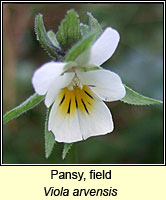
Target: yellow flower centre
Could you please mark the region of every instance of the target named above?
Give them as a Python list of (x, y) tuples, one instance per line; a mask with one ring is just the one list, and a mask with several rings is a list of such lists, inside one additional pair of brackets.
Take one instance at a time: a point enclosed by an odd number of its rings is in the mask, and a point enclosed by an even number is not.
[(74, 81), (74, 84), (70, 85), (69, 87), (65, 87), (59, 94), (58, 96), (59, 104), (59, 109), (62, 114), (67, 115), (65, 114), (71, 115), (75, 115), (73, 114), (77, 111), (75, 110), (80, 110), (82, 113), (87, 114), (89, 115), (92, 109), (93, 109), (94, 99), (94, 94), (88, 86), (84, 85), (80, 87), (80, 85)]

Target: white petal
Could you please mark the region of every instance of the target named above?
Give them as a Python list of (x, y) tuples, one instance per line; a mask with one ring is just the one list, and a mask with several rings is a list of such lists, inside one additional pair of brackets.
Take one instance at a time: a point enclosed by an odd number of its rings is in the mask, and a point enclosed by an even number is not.
[(38, 93), (40, 95), (44, 95), (47, 91), (49, 87), (51, 82), (58, 76), (63, 72), (63, 68), (66, 64), (67, 63), (55, 62), (50, 62), (43, 65), (38, 69), (35, 72), (32, 78), (32, 83), (36, 93)]
[(58, 111), (59, 103), (58, 101), (54, 101), (56, 102), (54, 103), (50, 113), (48, 126), (48, 130), (50, 130), (54, 133), (55, 137), (55, 140), (59, 142), (70, 143), (76, 142), (82, 140), (82, 135), (79, 124), (77, 112), (72, 116), (65, 114), (67, 115), (63, 115)]
[(80, 128), (82, 132), (84, 140), (92, 136), (103, 135), (104, 135), (113, 131), (114, 126), (113, 125), (112, 117), (110, 112), (106, 105), (101, 101), (99, 100), (98, 99), (95, 103), (93, 111), (92, 110), (89, 114), (83, 113), (82, 114), (79, 110), (78, 113), (79, 113), (78, 117), (79, 117)]
[(91, 49), (90, 59), (88, 63), (94, 65), (99, 66), (109, 59), (113, 54), (115, 50), (117, 47), (120, 37), (118, 32), (114, 29), (110, 27), (106, 29), (93, 45)]
[(52, 82), (48, 89), (48, 91), (45, 98), (45, 104), (48, 108), (54, 101), (56, 96), (60, 91), (63, 88), (69, 85), (74, 77), (75, 73), (71, 72), (67, 73), (65, 73), (62, 75), (55, 78)]
[[(80, 96), (77, 96), (77, 105), (74, 112), (72, 112), (74, 108), (72, 103), (75, 103), (75, 101), (64, 100), (63, 102), (64, 104), (61, 104), (62, 101), (61, 98), (57, 98), (54, 102), (53, 106), (52, 106), (49, 118), (48, 125), (48, 130), (50, 130), (54, 133), (56, 141), (61, 142), (69, 143), (76, 142), (81, 140), (86, 139), (89, 137), (99, 135), (103, 135), (109, 133), (113, 131), (113, 123), (111, 114), (109, 110), (105, 104), (94, 94), (93, 95), (92, 101), (89, 101), (89, 91), (84, 95), (87, 95), (88, 101), (86, 101), (86, 96), (82, 96), (80, 101)], [(67, 103), (66, 107), (67, 109), (64, 111), (61, 106), (63, 106)], [(69, 106), (70, 104), (71, 112), (68, 113), (68, 104)], [(69, 98), (66, 95), (65, 99)], [(72, 98), (75, 100), (76, 96)], [(85, 102), (81, 105), (81, 102)], [(91, 106), (89, 104), (90, 102)]]
[(66, 113), (66, 115), (60, 113), (59, 106), (59, 102), (57, 99), (54, 103), (50, 113), (48, 125), (48, 130), (52, 131), (53, 132), (55, 136), (55, 140), (59, 142), (70, 143), (76, 142), (91, 137), (91, 136), (104, 135), (113, 131), (114, 126), (113, 125), (112, 117), (110, 112), (106, 105), (101, 101), (100, 100), (96, 100), (93, 111), (92, 110), (89, 114), (85, 113), (87, 112), (83, 113), (79, 110), (77, 110), (73, 116), (71, 116)]
[(122, 99), (125, 95), (126, 93), (125, 88), (119, 76), (115, 73), (108, 70), (101, 69), (103, 70), (97, 70), (85, 72), (81, 72), (77, 71), (77, 74), (82, 83), (89, 86), (102, 100), (107, 101), (114, 101)]
[(88, 63), (88, 61), (90, 57), (90, 51), (92, 50), (89, 49), (85, 51), (76, 58), (75, 61), (77, 64), (77, 66), (82, 66), (80, 67), (87, 65)]

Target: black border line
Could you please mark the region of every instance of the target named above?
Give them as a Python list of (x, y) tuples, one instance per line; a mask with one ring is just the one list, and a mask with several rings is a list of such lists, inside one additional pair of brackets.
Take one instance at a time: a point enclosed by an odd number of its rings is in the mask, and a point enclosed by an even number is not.
[[(165, 1), (131, 1), (133, 2), (127, 1), (100, 1), (76, 1), (78, 2), (72, 1), (39, 1), (41, 2), (35, 1), (1, 1), (1, 51), (1, 101), (1, 149), (0, 147), (1, 155), (1, 160), (0, 165), (1, 167), (12, 166), (18, 167), (19, 166), (23, 166), (27, 167), (34, 166), (55, 166), (59, 167), (60, 166), (79, 166), (83, 167), (90, 166), (112, 166), (110, 167), (119, 166), (117, 167), (126, 166), (141, 166), (139, 167), (146, 166), (150, 166), (154, 167), (158, 166), (162, 167), (166, 166), (165, 161)], [(3, 134), (3, 105), (2, 101), (3, 93), (3, 75), (2, 77), (3, 71), (3, 27), (3, 4), (64, 4), (69, 4), (73, 3), (78, 4), (90, 3), (97, 4), (106, 4), (110, 3), (110, 4), (114, 3), (119, 4), (162, 4), (163, 6), (163, 60), (163, 109), (163, 163), (161, 164), (3, 164), (3, 152), (2, 148)]]

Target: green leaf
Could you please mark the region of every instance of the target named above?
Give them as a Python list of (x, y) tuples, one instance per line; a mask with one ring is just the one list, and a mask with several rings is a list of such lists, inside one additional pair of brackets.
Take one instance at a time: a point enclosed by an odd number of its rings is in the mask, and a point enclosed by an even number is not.
[(89, 12), (87, 12), (88, 18), (88, 23), (91, 31), (94, 31), (98, 32), (99, 35), (102, 31), (102, 28), (97, 19)]
[(96, 37), (96, 33), (92, 32), (94, 33), (91, 33), (85, 37), (77, 43), (70, 49), (65, 58), (66, 63), (67, 62), (71, 61), (75, 61), (76, 58), (81, 54), (87, 50), (91, 47)]
[(47, 112), (45, 124), (45, 156), (47, 159), (50, 155), (53, 149), (55, 143), (55, 139), (54, 134), (50, 131), (48, 131), (48, 121), (51, 108), (49, 108)]
[(58, 54), (63, 54), (60, 50), (60, 49), (55, 46), (54, 45), (49, 38), (46, 31), (43, 21), (43, 16), (40, 14), (38, 14), (35, 19), (35, 30), (37, 37), (37, 41), (38, 39), (44, 49), (47, 51), (51, 58), (52, 57), (53, 59), (57, 59), (59, 60)]
[(62, 154), (62, 159), (65, 159), (67, 154), (71, 148), (72, 147), (72, 143), (64, 143), (64, 148)]
[(36, 94), (34, 94), (28, 98), (28, 99), (18, 106), (11, 110), (6, 113), (3, 117), (3, 123), (6, 123), (11, 120), (18, 117), (27, 111), (33, 108), (39, 104), (44, 98), (46, 96), (39, 96), (39, 95), (35, 93)]
[(76, 12), (73, 9), (68, 11), (66, 16), (62, 22), (61, 23), (59, 27), (58, 31), (56, 35), (56, 37), (62, 49), (65, 51), (69, 49), (77, 42), (81, 39), (80, 26), (80, 24), (78, 16)]
[(145, 105), (158, 104), (163, 102), (158, 100), (157, 100), (147, 97), (144, 96), (134, 91), (130, 88), (126, 86), (125, 85), (126, 93), (125, 97), (121, 99), (122, 102), (134, 105)]
[(57, 41), (55, 33), (51, 30), (47, 32), (48, 37), (54, 46), (58, 48), (60, 47), (58, 41)]
[(90, 31), (89, 26), (85, 24), (81, 23), (80, 24), (80, 29), (82, 37), (86, 36)]

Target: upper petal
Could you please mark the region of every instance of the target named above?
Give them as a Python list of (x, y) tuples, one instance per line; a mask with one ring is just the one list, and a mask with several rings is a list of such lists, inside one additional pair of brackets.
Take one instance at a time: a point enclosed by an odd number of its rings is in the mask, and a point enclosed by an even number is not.
[(78, 70), (77, 74), (82, 83), (89, 86), (102, 100), (107, 101), (114, 101), (122, 99), (125, 95), (126, 93), (125, 88), (119, 76), (115, 73), (108, 70), (100, 69), (102, 70), (97, 70), (85, 72), (79, 72)]
[(51, 82), (58, 76), (63, 72), (63, 68), (66, 64), (67, 63), (55, 62), (50, 62), (43, 65), (35, 71), (35, 72), (32, 78), (32, 83), (36, 93), (40, 95), (44, 95), (47, 91), (49, 87)]
[(97, 40), (93, 45), (91, 49), (91, 51), (90, 58), (88, 63), (93, 65), (100, 66), (102, 64), (112, 56), (118, 44), (120, 37), (118, 32), (114, 29), (110, 27), (108, 27)]

